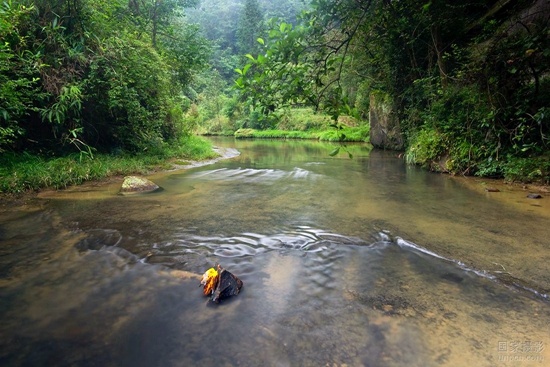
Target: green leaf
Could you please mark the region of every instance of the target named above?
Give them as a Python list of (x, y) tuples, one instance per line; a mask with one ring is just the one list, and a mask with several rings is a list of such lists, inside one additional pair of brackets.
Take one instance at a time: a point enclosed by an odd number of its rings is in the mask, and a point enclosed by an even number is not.
[(258, 38), (257, 41), (259, 43), (262, 45), (265, 45), (265, 42), (262, 38)]
[(329, 156), (333, 157), (335, 156), (339, 153), (340, 147), (339, 147), (337, 148), (336, 148), (332, 151), (329, 153)]
[(256, 61), (254, 57), (250, 54), (246, 54), (245, 57), (246, 57), (253, 61)]
[(243, 75), (243, 71), (240, 69), (236, 68), (235, 71), (241, 75)]

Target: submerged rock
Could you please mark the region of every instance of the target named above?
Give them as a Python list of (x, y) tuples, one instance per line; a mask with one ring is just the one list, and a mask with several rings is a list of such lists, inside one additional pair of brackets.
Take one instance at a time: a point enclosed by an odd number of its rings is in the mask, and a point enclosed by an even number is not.
[(136, 176), (127, 176), (124, 180), (121, 187), (120, 192), (121, 194), (144, 193), (151, 192), (159, 189), (160, 187), (153, 182), (145, 178)]
[(527, 198), (534, 199), (538, 199), (542, 198), (542, 195), (535, 193), (529, 193), (527, 196)]

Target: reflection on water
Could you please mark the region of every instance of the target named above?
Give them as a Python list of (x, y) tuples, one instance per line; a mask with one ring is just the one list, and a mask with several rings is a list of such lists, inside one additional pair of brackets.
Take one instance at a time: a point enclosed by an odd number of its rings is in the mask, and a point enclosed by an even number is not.
[[(152, 177), (165, 190), (151, 195), (119, 197), (114, 186), (87, 187), (42, 195), (36, 205), (0, 214), (0, 310), (4, 324), (0, 330), (0, 365), (21, 366), (79, 365), (123, 366), (485, 366), (546, 365), (550, 359), (550, 305), (544, 298), (548, 231), (537, 217), (522, 217), (500, 204), (483, 200), (447, 178), (408, 168), (390, 154), (357, 149), (354, 160), (328, 158), (330, 147), (314, 143), (248, 142), (238, 142), (241, 156), (215, 165)], [(209, 304), (198, 286), (198, 275), (217, 261), (245, 282), (241, 294), (218, 305)], [(517, 253), (520, 242), (538, 253)], [(538, 295), (520, 285), (537, 286)]]

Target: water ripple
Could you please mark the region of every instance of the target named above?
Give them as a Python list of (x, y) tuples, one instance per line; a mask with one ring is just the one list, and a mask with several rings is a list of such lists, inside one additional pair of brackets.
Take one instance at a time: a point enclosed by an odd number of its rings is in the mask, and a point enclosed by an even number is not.
[(308, 227), (298, 227), (293, 230), (286, 232), (269, 235), (265, 235), (251, 232), (242, 233), (235, 236), (202, 236), (189, 231), (180, 232), (175, 240), (155, 245), (153, 249), (156, 255), (171, 255), (179, 253), (212, 254), (216, 256), (226, 258), (252, 256), (270, 251), (300, 251), (306, 253), (315, 253), (333, 250), (338, 246), (344, 244), (362, 246), (372, 245), (358, 238), (352, 238), (321, 230)]
[(276, 169), (264, 169), (240, 168), (234, 169), (224, 168), (199, 172), (189, 175), (190, 178), (214, 181), (243, 181), (249, 183), (270, 183), (277, 180), (286, 179), (316, 179), (322, 175), (297, 167), (294, 167), (293, 171), (288, 171)]

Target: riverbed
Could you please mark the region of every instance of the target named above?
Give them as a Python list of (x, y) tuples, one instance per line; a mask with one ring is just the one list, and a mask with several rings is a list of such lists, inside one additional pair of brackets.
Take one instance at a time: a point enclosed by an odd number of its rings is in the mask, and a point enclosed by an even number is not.
[[(328, 156), (335, 146), (316, 142), (214, 139), (220, 148), (237, 149), (240, 155), (206, 165), (148, 176), (163, 189), (147, 195), (119, 196), (120, 180), (82, 185), (65, 190), (44, 192), (25, 204), (0, 212), (0, 310), (4, 324), (0, 332), (0, 364), (13, 366), (72, 365), (145, 366), (543, 366), (550, 362), (550, 273), (549, 198), (527, 199), (528, 189), (499, 185), (499, 192), (487, 191), (499, 183), (433, 174), (405, 164), (396, 153), (374, 150), (366, 145), (348, 145), (352, 160), (345, 151), (334, 157)], [(200, 274), (218, 262), (245, 282), (240, 295), (216, 304), (209, 303), (198, 286)]]

